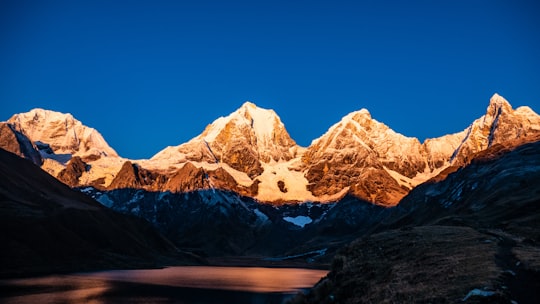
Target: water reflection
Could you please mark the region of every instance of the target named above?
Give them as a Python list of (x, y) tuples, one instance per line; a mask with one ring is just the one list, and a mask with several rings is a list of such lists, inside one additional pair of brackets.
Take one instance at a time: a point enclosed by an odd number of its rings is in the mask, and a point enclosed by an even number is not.
[(77, 303), (280, 303), (288, 296), (313, 285), (327, 272), (320, 270), (280, 268), (238, 267), (219, 267), (191, 266), (149, 270), (123, 270), (51, 276), (39, 278), (0, 281), (0, 303)]

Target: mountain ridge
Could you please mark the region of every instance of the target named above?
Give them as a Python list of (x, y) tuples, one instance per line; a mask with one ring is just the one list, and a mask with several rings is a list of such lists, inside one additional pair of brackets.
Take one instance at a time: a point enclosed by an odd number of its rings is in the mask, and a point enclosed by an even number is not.
[[(540, 118), (529, 106), (515, 109), (500, 95), (494, 94), (483, 116), (475, 120), (463, 131), (420, 142), (417, 138), (405, 136), (372, 118), (367, 108), (346, 115), (307, 147), (301, 147), (291, 138), (280, 118), (274, 111), (257, 107), (253, 102), (246, 102), (237, 110), (210, 123), (201, 134), (182, 144), (168, 147), (147, 160), (131, 160), (118, 156), (97, 131), (84, 125), (70, 115), (40, 109), (16, 115), (6, 122), (33, 141), (44, 159), (42, 168), (57, 177), (61, 175), (72, 186), (93, 186), (103, 189), (112, 189), (129, 185), (146, 190), (183, 192), (188, 190), (218, 188), (253, 197), (259, 201), (274, 203), (315, 201), (322, 202), (336, 201), (348, 194), (379, 205), (393, 206), (412, 189), (451, 167), (464, 167), (477, 154), (495, 144), (511, 147), (540, 139)], [(68, 163), (78, 155), (81, 161), (74, 167)], [(194, 168), (181, 171), (188, 164)], [(145, 173), (143, 183), (139, 172)], [(183, 180), (180, 185), (173, 180)], [(128, 161), (134, 169), (129, 170)], [(201, 171), (195, 175), (194, 169)]]

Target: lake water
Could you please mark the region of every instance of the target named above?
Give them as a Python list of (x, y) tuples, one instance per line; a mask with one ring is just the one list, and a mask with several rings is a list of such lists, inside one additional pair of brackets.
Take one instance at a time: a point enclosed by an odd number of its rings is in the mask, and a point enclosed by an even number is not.
[(188, 266), (187, 266), (160, 269), (140, 270), (120, 270), (50, 276), (22, 279), (0, 280), (0, 303), (61, 303), (66, 304), (77, 303), (200, 303), (281, 303), (298, 292), (314, 285), (322, 277), (326, 275), (328, 271), (321, 270), (290, 268)]

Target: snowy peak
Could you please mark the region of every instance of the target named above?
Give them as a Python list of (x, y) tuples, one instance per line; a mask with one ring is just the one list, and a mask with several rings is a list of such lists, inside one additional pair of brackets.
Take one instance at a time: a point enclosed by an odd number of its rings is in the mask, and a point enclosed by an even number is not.
[(324, 135), (314, 140), (308, 149), (315, 147), (318, 152), (322, 152), (322, 150), (331, 149), (342, 149), (346, 147), (356, 146), (357, 144), (366, 149), (372, 149), (364, 142), (366, 132), (366, 128), (372, 130), (371, 126), (383, 128), (387, 127), (382, 124), (379, 124), (376, 120), (372, 119), (370, 113), (365, 109), (363, 109), (358, 111), (352, 112), (343, 117), (339, 122), (330, 127)]
[(355, 111), (344, 117), (344, 119), (348, 119), (346, 118), (352, 119), (359, 122), (364, 121), (368, 121), (372, 120), (371, 114), (370, 113), (367, 109), (363, 108), (361, 110), (357, 111)]
[[(32, 142), (37, 143), (41, 146), (50, 148), (55, 155), (75, 155), (83, 157), (98, 157), (107, 156), (118, 157), (117, 153), (108, 145), (99, 132), (84, 125), (70, 114), (41, 109), (34, 109), (28, 112), (17, 114), (11, 117), (7, 122), (14, 126), (16, 130), (26, 135)], [(44, 156), (47, 156), (45, 151)]]
[(392, 174), (408, 178), (412, 178), (425, 169), (426, 163), (422, 153), (422, 146), (416, 138), (410, 138), (395, 132), (385, 125), (372, 118), (368, 110), (364, 109), (351, 113), (345, 116), (328, 130), (323, 136), (313, 141), (302, 157), (302, 162), (305, 167), (306, 177), (309, 181), (308, 189), (316, 196), (327, 195), (333, 195), (347, 188), (349, 193), (366, 200), (383, 205), (396, 204), (407, 192)]
[(237, 110), (226, 117), (220, 117), (207, 127), (203, 133), (197, 137), (208, 142), (220, 141), (226, 138), (231, 134), (239, 132), (247, 131), (248, 135), (250, 144), (256, 145), (261, 149), (265, 149), (270, 146), (277, 145), (291, 147), (296, 144), (289, 135), (279, 117), (274, 111), (257, 107), (255, 104), (248, 101)]
[(151, 160), (156, 161), (168, 161), (172, 160), (177, 163), (183, 163), (188, 161), (212, 163), (225, 163), (234, 169), (247, 174), (251, 177), (259, 176), (264, 170), (261, 163), (287, 161), (295, 157), (299, 148), (286, 130), (278, 115), (272, 110), (257, 107), (254, 103), (245, 102), (239, 109), (227, 116), (218, 118), (214, 122), (207, 126), (203, 133), (184, 144), (174, 147), (169, 147), (156, 154)]
[(254, 103), (250, 101), (245, 101), (239, 109), (239, 110), (243, 110), (248, 111), (251, 109), (252, 110), (260, 110), (258, 106)]
[[(397, 149), (404, 149), (413, 146), (420, 146), (419, 141), (415, 138), (410, 138), (395, 132), (386, 125), (372, 118), (368, 110), (364, 109), (347, 114), (339, 122), (330, 127), (328, 131), (321, 137), (313, 141), (308, 150), (309, 151), (318, 153), (327, 150), (342, 150), (346, 148), (360, 149), (373, 152), (378, 156), (390, 156), (387, 152), (392, 152)], [(357, 151), (350, 151), (355, 153)]]
[(493, 113), (504, 110), (508, 112), (512, 111), (512, 107), (508, 101), (503, 97), (496, 93), (490, 98), (490, 102), (487, 111), (488, 114)]
[(512, 107), (508, 101), (498, 94), (494, 94), (490, 100), (490, 102), (486, 110), (486, 114), (483, 117), (482, 126), (486, 126), (490, 127), (492, 126), (496, 127), (496, 123), (501, 115), (512, 115), (513, 111)]
[(457, 165), (465, 165), (478, 153), (496, 145), (501, 145), (507, 147), (514, 147), (529, 142), (540, 140), (540, 116), (527, 107), (521, 107), (515, 110), (508, 101), (498, 94), (494, 94), (486, 110), (486, 114), (473, 122), (464, 132), (465, 136), (460, 145), (454, 153), (452, 160), (452, 164)]

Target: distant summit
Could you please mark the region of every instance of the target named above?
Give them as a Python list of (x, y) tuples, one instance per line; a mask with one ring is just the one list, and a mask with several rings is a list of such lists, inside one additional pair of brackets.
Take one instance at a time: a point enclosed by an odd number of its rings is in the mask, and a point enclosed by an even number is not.
[(54, 154), (67, 154), (71, 156), (92, 157), (118, 157), (117, 153), (110, 147), (99, 132), (94, 129), (84, 125), (70, 114), (66, 114), (37, 108), (26, 113), (14, 114), (7, 122), (34, 142), (39, 142), (47, 144)]
[(151, 160), (170, 162), (179, 162), (191, 161), (213, 163), (223, 163), (238, 171), (245, 173), (252, 178), (258, 176), (264, 171), (262, 163), (278, 162), (282, 160), (286, 161), (295, 157), (299, 147), (290, 136), (280, 118), (274, 111), (257, 107), (254, 103), (246, 102), (239, 109), (227, 116), (218, 118), (212, 123), (198, 136), (185, 143), (175, 147), (168, 147), (155, 155)]

